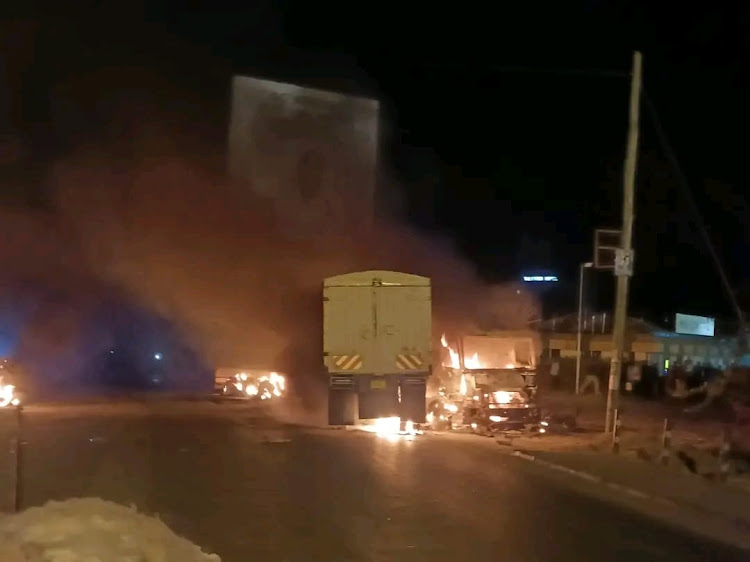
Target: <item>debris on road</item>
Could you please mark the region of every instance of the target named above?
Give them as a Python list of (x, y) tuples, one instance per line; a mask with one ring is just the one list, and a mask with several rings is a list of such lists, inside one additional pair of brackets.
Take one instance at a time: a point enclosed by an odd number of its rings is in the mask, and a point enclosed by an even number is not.
[(76, 498), (59, 502), (52, 501), (40, 507), (34, 507), (17, 514), (2, 516), (0, 520), (0, 560), (7, 562), (25, 562), (31, 560), (63, 560), (72, 562), (94, 560), (138, 560), (158, 562), (222, 562), (217, 554), (205, 554), (198, 546), (175, 534), (160, 520), (139, 513), (134, 509), (96, 498)]

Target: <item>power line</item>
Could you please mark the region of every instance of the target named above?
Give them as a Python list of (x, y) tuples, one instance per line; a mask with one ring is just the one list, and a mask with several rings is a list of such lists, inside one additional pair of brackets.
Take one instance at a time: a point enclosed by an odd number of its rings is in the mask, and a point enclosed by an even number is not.
[(675, 172), (679, 184), (694, 216), (694, 220), (699, 230), (720, 277), (723, 287), (727, 293), (734, 308), (740, 323), (741, 330), (745, 333), (746, 327), (744, 314), (729, 281), (728, 276), (708, 232), (705, 222), (691, 190), (686, 176), (681, 167), (675, 151), (667, 136), (657, 112), (656, 107), (644, 88), (642, 94), (647, 110), (650, 115), (659, 141), (669, 161)]
[(591, 68), (544, 68), (529, 66), (508, 66), (456, 63), (424, 63), (416, 65), (418, 68), (448, 70), (450, 69), (477, 70), (488, 72), (526, 74), (549, 74), (565, 76), (582, 76), (599, 77), (622, 78), (629, 78), (631, 74), (630, 72)]

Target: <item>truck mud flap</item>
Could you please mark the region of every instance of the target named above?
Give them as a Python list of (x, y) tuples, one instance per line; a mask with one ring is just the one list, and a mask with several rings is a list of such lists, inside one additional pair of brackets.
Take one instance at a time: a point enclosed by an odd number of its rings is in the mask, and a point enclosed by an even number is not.
[(329, 380), (328, 405), (328, 425), (354, 425), (358, 417), (357, 412), (357, 396), (355, 382), (352, 376), (331, 376)]
[(396, 376), (390, 375), (379, 376), (375, 375), (358, 375), (359, 419), (369, 419), (389, 417), (397, 417), (399, 413), (398, 392), (398, 380)]
[(401, 382), (401, 402), (400, 407), (401, 415), (401, 419), (411, 421), (417, 423), (425, 423), (426, 419), (426, 376), (404, 376)]

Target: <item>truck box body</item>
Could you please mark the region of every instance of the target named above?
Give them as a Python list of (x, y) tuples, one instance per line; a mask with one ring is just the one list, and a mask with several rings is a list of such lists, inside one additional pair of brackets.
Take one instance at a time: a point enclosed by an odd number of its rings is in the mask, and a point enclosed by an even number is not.
[[(429, 278), (394, 271), (367, 271), (345, 274), (329, 278), (324, 281), (324, 362), (329, 378), (329, 414), (343, 420), (330, 423), (352, 423), (355, 418), (363, 419), (397, 416), (416, 422), (424, 421), (425, 380), (431, 371), (432, 358), (431, 343), (431, 282)], [(346, 412), (331, 412), (330, 407)], [(335, 403), (347, 403), (339, 408)]]

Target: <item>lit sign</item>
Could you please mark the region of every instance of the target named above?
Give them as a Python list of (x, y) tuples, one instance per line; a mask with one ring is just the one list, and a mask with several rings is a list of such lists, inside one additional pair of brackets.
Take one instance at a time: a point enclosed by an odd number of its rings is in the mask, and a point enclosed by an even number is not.
[(524, 276), (523, 279), (524, 282), (558, 282), (558, 276)]
[(715, 322), (714, 318), (690, 315), (677, 313), (675, 319), (675, 332), (681, 334), (711, 337), (715, 335)]

